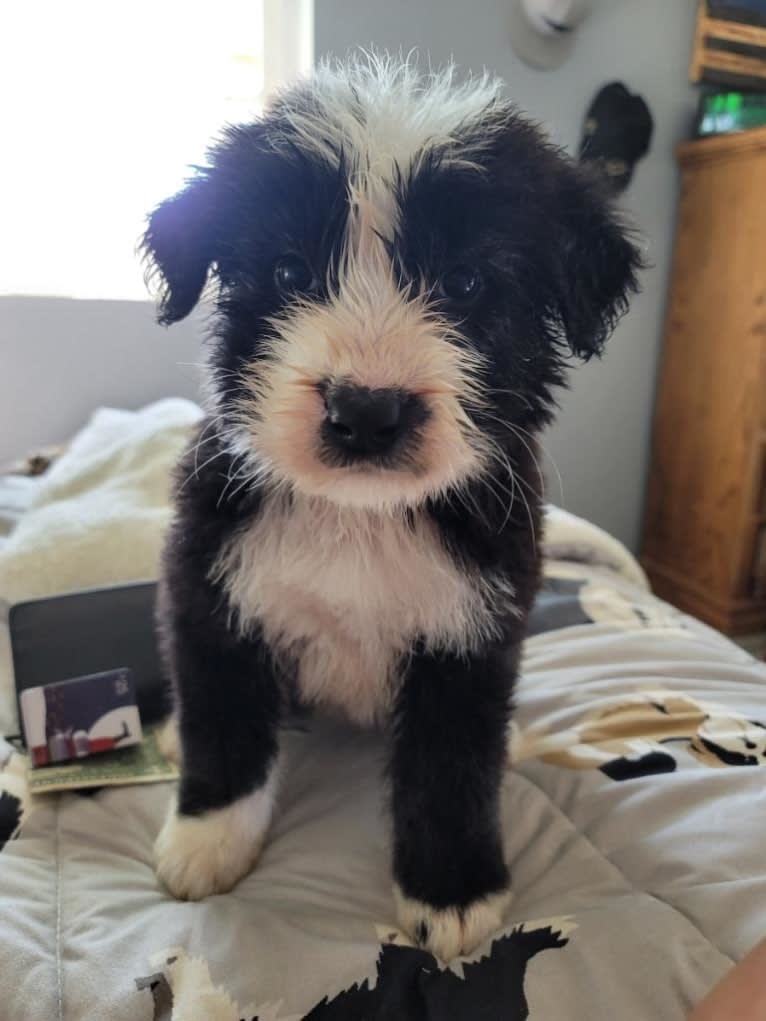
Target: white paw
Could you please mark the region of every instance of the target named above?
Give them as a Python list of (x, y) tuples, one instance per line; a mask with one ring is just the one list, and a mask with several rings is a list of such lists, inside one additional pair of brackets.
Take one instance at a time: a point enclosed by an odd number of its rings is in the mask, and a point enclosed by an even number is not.
[(397, 885), (394, 890), (398, 921), (404, 932), (419, 946), (427, 950), (444, 963), (450, 962), (453, 958), (470, 954), (491, 936), (503, 928), (503, 918), (512, 898), (511, 890), (505, 890), (476, 901), (464, 908), (437, 909), (425, 903), (405, 897)]
[(177, 716), (174, 714), (167, 718), (160, 728), (157, 733), (157, 743), (161, 754), (166, 758), (177, 766), (181, 766), (181, 744)]
[(254, 865), (261, 851), (272, 813), (274, 785), (270, 780), (264, 787), (227, 807), (210, 811), (200, 816), (178, 816), (174, 799), (167, 818), (155, 842), (155, 855), (157, 874), (170, 893), (178, 899), (198, 900), (210, 895), (229, 891)]

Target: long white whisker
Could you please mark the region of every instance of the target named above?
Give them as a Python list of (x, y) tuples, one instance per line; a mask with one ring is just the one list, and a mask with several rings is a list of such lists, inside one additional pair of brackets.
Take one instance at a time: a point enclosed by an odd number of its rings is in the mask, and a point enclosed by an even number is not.
[(525, 441), (521, 433), (524, 433), (529, 436), (533, 443), (538, 443), (537, 438), (527, 431), (492, 414), (485, 412), (485, 416), (510, 432), (524, 447), (528, 453), (533, 463), (539, 478), (541, 495), (545, 493), (545, 479), (538, 459), (531, 445)]
[(201, 446), (215, 439), (215, 436), (210, 436), (205, 438), (210, 429), (216, 424), (216, 417), (211, 417), (209, 422), (205, 426), (201, 432), (194, 449), (194, 468), (193, 475), (198, 477), (198, 473), (199, 469), (198, 465), (199, 451)]
[[(537, 548), (537, 539), (533, 516), (529, 502), (521, 487), (524, 480), (514, 471), (507, 455), (496, 441), (492, 441), (493, 452), (496, 460), (504, 467), (513, 485), (513, 493), (517, 491), (526, 511), (535, 548)], [(512, 506), (512, 499), (502, 527), (505, 528)], [(500, 484), (494, 476), (490, 476), (495, 483)]]
[[(512, 509), (515, 496), (515, 490), (508, 491), (496, 477), (488, 474), (483, 477), (483, 482), (494, 496), (501, 508), (505, 507), (505, 515), (502, 523), (499, 529), (499, 533), (503, 531), (509, 519)], [(497, 485), (506, 495), (508, 499), (507, 506), (501, 494), (495, 488)]]
[(549, 449), (542, 441), (539, 436), (534, 435), (520, 426), (514, 425), (515, 430), (522, 433), (527, 436), (539, 447), (548, 463), (550, 464), (554, 471), (557, 479), (561, 503), (564, 504), (564, 489), (562, 476), (556, 461)]
[(247, 486), (256, 481), (262, 476), (262, 470), (256, 469), (245, 476), (243, 480), (237, 488), (233, 490), (228, 499), (231, 500), (243, 489)]
[[(228, 489), (233, 482), (241, 477), (242, 468), (246, 467), (245, 462), (249, 453), (246, 451), (235, 456), (229, 468), (227, 475), (227, 480), (217, 500), (216, 507), (219, 509), (224, 500)], [(237, 465), (240, 461), (242, 462), (238, 468)]]
[(455, 492), (461, 504), (469, 514), (472, 514), (489, 529), (490, 526), (483, 511), (479, 506), (474, 495), (465, 487), (459, 487)]
[(529, 409), (532, 409), (532, 404), (528, 398), (521, 392), (505, 388), (488, 388), (486, 392), (490, 395), (500, 395), (504, 394), (524, 402), (525, 406)]
[(218, 458), (225, 455), (228, 451), (224, 450), (219, 450), (204, 462), (201, 466), (197, 467), (195, 462), (195, 466), (186, 478), (181, 484), (177, 492), (180, 494), (193, 477), (199, 478), (199, 471), (201, 471)]
[(515, 426), (509, 424), (508, 427), (512, 433), (524, 447), (527, 451), (537, 472), (540, 483), (540, 494), (544, 496), (545, 488), (545, 479), (538, 459), (531, 445), (525, 441)]

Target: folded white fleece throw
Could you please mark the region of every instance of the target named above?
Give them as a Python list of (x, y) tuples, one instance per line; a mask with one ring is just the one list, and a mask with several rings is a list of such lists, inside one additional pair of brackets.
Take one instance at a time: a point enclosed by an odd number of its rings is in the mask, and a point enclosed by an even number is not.
[[(156, 577), (163, 535), (171, 514), (170, 491), (171, 472), (201, 411), (194, 403), (180, 399), (165, 399), (136, 412), (107, 409), (98, 410), (40, 482), (33, 503), (0, 547), (0, 599), (6, 616), (9, 604), (70, 591)], [(7, 625), (0, 623), (0, 734), (13, 729), (15, 716), (11, 658)]]
[[(32, 504), (0, 547), (0, 610), (6, 615), (11, 603), (83, 589), (156, 578), (163, 537), (172, 513), (170, 495), (171, 471), (202, 412), (195, 404), (181, 399), (165, 399), (136, 412), (107, 409), (98, 410), (38, 484)], [(632, 556), (619, 541), (594, 525), (550, 505), (546, 509), (543, 547), (546, 560), (580, 560), (614, 569), (633, 582), (645, 585), (645, 576)], [(0, 618), (0, 734), (15, 731), (13, 677), (8, 628)]]

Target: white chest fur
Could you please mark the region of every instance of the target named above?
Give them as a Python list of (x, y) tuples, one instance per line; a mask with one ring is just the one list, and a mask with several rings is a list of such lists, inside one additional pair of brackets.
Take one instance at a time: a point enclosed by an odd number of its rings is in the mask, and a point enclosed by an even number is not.
[(297, 666), (297, 679), (301, 697), (307, 702), (337, 705), (358, 723), (371, 723), (385, 713), (395, 691), (397, 666), (414, 639), (420, 638), (427, 647), (465, 650), (492, 632), (492, 609), (500, 598), (507, 607), (513, 596), (507, 585), (465, 572), (445, 550), (434, 524), (423, 514), (409, 524), (403, 517), (337, 507), (323, 500), (297, 497), (292, 502), (273, 496), (253, 526), (237, 535), (216, 565), (215, 573), (226, 589), (244, 631), (258, 623), (270, 645), (290, 655)]

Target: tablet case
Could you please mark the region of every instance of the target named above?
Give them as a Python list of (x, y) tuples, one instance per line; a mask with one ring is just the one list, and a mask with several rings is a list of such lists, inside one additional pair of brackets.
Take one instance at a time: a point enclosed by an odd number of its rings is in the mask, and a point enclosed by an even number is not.
[(77, 592), (21, 602), (11, 606), (9, 612), (10, 635), (17, 697), (26, 689), (80, 676), (128, 667), (132, 672), (141, 718), (145, 724), (162, 719), (169, 710), (168, 688), (164, 680), (158, 650), (155, 623), (156, 582), (144, 582)]

